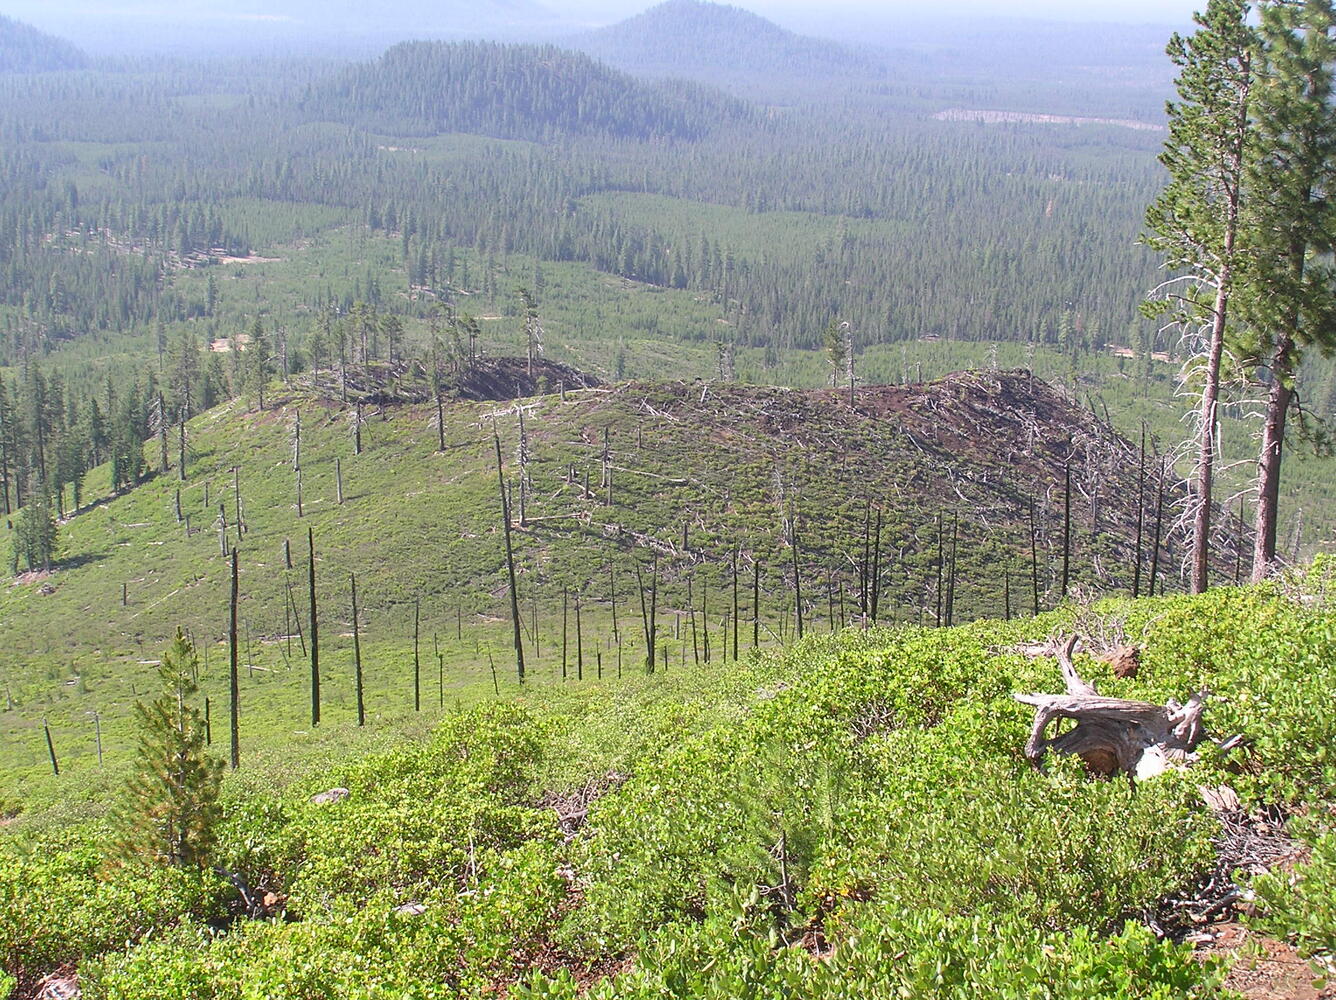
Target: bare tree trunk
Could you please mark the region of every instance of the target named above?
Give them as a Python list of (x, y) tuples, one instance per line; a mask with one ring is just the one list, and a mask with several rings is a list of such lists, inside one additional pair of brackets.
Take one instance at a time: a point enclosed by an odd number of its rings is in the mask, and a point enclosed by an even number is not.
[(1146, 451), (1146, 427), (1144, 421), (1142, 425), (1138, 475), (1135, 556), (1133, 579), (1133, 599), (1138, 598), (1140, 594), (1141, 573), (1143, 554), (1145, 465)]
[(231, 574), (229, 623), (230, 745), (230, 762), (232, 769), (238, 769), (240, 756), (239, 739), (239, 684), (238, 661), (238, 553), (235, 547), (231, 553)]
[(356, 581), (355, 574), (350, 573), (352, 623), (354, 647), (355, 684), (357, 712), (357, 725), (362, 728), (365, 723), (365, 715), (363, 677), (360, 647), (360, 631)]
[(514, 648), (516, 656), (516, 664), (519, 683), (523, 685), (525, 681), (525, 669), (515, 569), (511, 536), (511, 522), (509, 504), (503, 473), (499, 433), (494, 422), (494, 442), (503, 521), (503, 532), (509, 585)]
[(1063, 555), (1060, 596), (1064, 599), (1068, 596), (1070, 565), (1071, 543), (1071, 471), (1070, 458), (1064, 463), (1064, 517), (1063, 540)]
[(1240, 496), (1239, 501), (1239, 509), (1237, 517), (1236, 558), (1235, 562), (1234, 581), (1235, 586), (1241, 585), (1242, 578), (1243, 555), (1246, 542), (1246, 530), (1244, 498)]
[(759, 648), (760, 616), (760, 563), (759, 557), (754, 559), (753, 582), (753, 649)]
[(958, 512), (953, 512), (953, 523), (951, 541), (949, 569), (947, 580), (947, 590), (945, 614), (945, 624), (949, 627), (954, 624), (954, 607), (957, 573), (958, 529)]
[(1255, 539), (1251, 579), (1253, 583), (1265, 579), (1275, 563), (1281, 464), (1288, 413), (1295, 394), (1279, 373), (1288, 373), (1293, 341), (1286, 335), (1274, 350), (1271, 367), (1272, 377), (1263, 427), (1263, 435), (1258, 464), (1257, 501), (1254, 524)]
[(804, 633), (804, 620), (803, 616), (799, 543), (797, 513), (793, 517), (791, 532), (791, 545), (794, 579), (797, 639), (802, 640)]
[(1213, 313), (1211, 337), (1199, 416), (1201, 427), (1196, 477), (1197, 482), (1192, 555), (1191, 593), (1203, 593), (1209, 585), (1209, 562), (1211, 510), (1216, 442), (1216, 424), (1230, 279), (1229, 259), (1232, 255), (1235, 235), (1232, 221), (1237, 215), (1237, 207), (1230, 207), (1231, 223), (1226, 230), (1225, 262), (1219, 279)]
[(1167, 460), (1162, 456), (1160, 462), (1160, 467), (1157, 492), (1155, 525), (1153, 534), (1152, 555), (1148, 592), (1149, 596), (1154, 596), (1155, 592), (1158, 573), (1163, 522), (1165, 481)]
[(157, 399), (157, 411), (158, 434), (160, 454), (160, 471), (164, 476), (169, 469), (168, 454), (168, 426), (163, 393), (159, 391)]
[(1040, 592), (1038, 578), (1037, 535), (1035, 504), (1031, 500), (1029, 512), (1029, 525), (1031, 564), (1031, 579), (1033, 603), (1033, 615), (1037, 617), (1040, 612)]
[(880, 599), (881, 551), (883, 511), (878, 506), (876, 516), (871, 577), (871, 589), (870, 612), (871, 620), (874, 625), (878, 622)]
[(735, 663), (738, 659), (739, 605), (738, 594), (738, 550), (735, 546), (732, 555), (732, 619), (733, 623), (732, 642), (732, 657)]
[(944, 515), (940, 511), (937, 517), (937, 546), (936, 569), (936, 604), (935, 625), (940, 628), (943, 623), (943, 618), (945, 591), (944, 586), (945, 556)]
[(321, 636), (318, 619), (315, 613), (315, 530), (307, 526), (306, 533), (307, 556), (306, 563), (306, 580), (310, 587), (311, 639), (311, 725), (318, 726), (321, 722)]

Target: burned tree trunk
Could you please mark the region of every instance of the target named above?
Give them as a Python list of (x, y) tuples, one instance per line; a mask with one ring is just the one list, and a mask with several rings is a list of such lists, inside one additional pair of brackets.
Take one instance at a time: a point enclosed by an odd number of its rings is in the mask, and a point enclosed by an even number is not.
[[(1172, 701), (1163, 706), (1139, 701), (1102, 697), (1093, 684), (1078, 676), (1070, 656), (1079, 638), (1073, 635), (1059, 652), (1059, 660), (1066, 688), (1066, 694), (1014, 694), (1015, 700), (1036, 707), (1035, 721), (1024, 751), (1028, 760), (1039, 769), (1047, 750), (1080, 756), (1092, 771), (1107, 775), (1125, 773), (1131, 778), (1149, 778), (1161, 773), (1174, 764), (1186, 761), (1204, 736), (1201, 721), (1208, 692), (1196, 692), (1184, 706)], [(1056, 719), (1074, 719), (1075, 727), (1052, 740), (1045, 737), (1047, 729)]]

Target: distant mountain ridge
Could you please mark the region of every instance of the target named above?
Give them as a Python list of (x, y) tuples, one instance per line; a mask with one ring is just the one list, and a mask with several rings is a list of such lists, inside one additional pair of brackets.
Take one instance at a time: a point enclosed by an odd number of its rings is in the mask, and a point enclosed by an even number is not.
[(392, 134), (476, 133), (497, 137), (541, 141), (552, 137), (597, 134), (633, 139), (670, 138), (692, 140), (704, 137), (719, 122), (746, 116), (747, 105), (703, 86), (677, 83), (645, 83), (600, 63), (584, 54), (548, 46), (469, 42), (408, 42), (392, 47), (377, 61), (359, 64), (312, 88), (303, 102), (305, 111)]
[(88, 62), (88, 57), (72, 44), (52, 35), (47, 34), (25, 23), (0, 15), (0, 73), (28, 73), (61, 71), (84, 68)]
[(754, 74), (819, 77), (851, 72), (862, 74), (882, 72), (883, 67), (875, 58), (834, 41), (796, 34), (754, 13), (738, 7), (701, 0), (669, 0), (627, 20), (569, 39), (567, 44), (619, 68), (648, 75)]

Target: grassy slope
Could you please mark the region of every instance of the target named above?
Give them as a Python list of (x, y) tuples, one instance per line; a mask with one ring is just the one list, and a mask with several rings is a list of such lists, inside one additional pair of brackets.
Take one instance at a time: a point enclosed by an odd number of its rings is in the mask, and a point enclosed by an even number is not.
[[(278, 889), (296, 922), (243, 922), (216, 940), (191, 920), (122, 955), (124, 939), (218, 905), (190, 894), (189, 880), (152, 881), (147, 903), (114, 911), (128, 885), (146, 884), (135, 869), (99, 872), (99, 826), (44, 831), (41, 821), (22, 824), (0, 841), (0, 890), (22, 889), (0, 913), (0, 953), (34, 970), (76, 955), (92, 997), (291, 997), (490, 996), (500, 987), (531, 997), (773, 996), (863, 996), (1118, 997), (1217, 996), (1215, 969), (1198, 967), (1183, 949), (1157, 941), (1135, 919), (1210, 864), (1213, 823), (1197, 796), (1198, 783), (1230, 782), (1247, 802), (1321, 805), (1336, 791), (1329, 754), (1336, 723), (1325, 698), (1336, 657), (1330, 608), (1268, 592), (1218, 590), (1206, 596), (1072, 608), (1035, 620), (810, 637), (788, 652), (750, 657), (743, 664), (628, 680), (621, 688), (536, 689), (448, 720), (433, 737), (358, 759), (331, 760), (307, 774), (275, 755), (229, 779), (221, 856), (255, 883)], [(1213, 734), (1248, 733), (1248, 748), (1229, 757), (1207, 752), (1191, 774), (1141, 783), (1090, 781), (1068, 764), (1035, 774), (1020, 756), (1031, 714), (1010, 695), (1060, 684), (1052, 659), (1020, 656), (1013, 647), (1071, 629), (1145, 648), (1140, 676), (1117, 681), (1108, 667), (1082, 659), (1080, 669), (1109, 695), (1159, 701), (1208, 685), (1216, 694), (1206, 718)], [(563, 837), (549, 803), (580, 800), (592, 790), (588, 821), (576, 837)], [(306, 797), (336, 784), (352, 790), (337, 807), (312, 807)], [(1307, 929), (1314, 950), (1333, 947), (1333, 927), (1314, 920)], [(409, 900), (426, 906), (420, 918), (390, 912)], [(61, 878), (87, 895), (44, 891)], [(775, 890), (787, 871), (793, 891), (787, 903)]]
[[(1074, 439), (1074, 482), (1096, 500), (1077, 499), (1073, 585), (1125, 586), (1134, 527), (1135, 455), (1041, 383), (1022, 376), (979, 374), (919, 388), (865, 390), (854, 413), (841, 395), (704, 383), (641, 383), (526, 400), (534, 522), (516, 533), (527, 654), (536, 683), (561, 677), (560, 620), (563, 590), (581, 594), (586, 677), (638, 668), (644, 655), (634, 566), (649, 574), (651, 549), (659, 551), (661, 645), (675, 667), (703, 651), (706, 628), (717, 660), (731, 603), (731, 552), (739, 548), (742, 646), (751, 642), (751, 562), (762, 564), (762, 638), (769, 644), (793, 634), (791, 564), (783, 518), (798, 513), (808, 627), (826, 628), (842, 588), (846, 620), (856, 614), (857, 561), (868, 498), (885, 510), (883, 620), (935, 618), (937, 516), (969, 503), (960, 525), (956, 619), (1003, 611), (1004, 569), (1012, 568), (1012, 608), (1029, 604), (1025, 521), (1030, 497), (1039, 497), (1042, 600), (1052, 601), (1060, 563), (1061, 457), (1049, 439)], [(352, 706), (349, 572), (358, 573), (370, 712), (377, 724), (411, 715), (412, 678), (404, 657), (411, 645), (414, 602), (421, 600), (424, 701), (437, 711), (464, 684), (491, 679), (513, 686), (490, 416), (497, 415), (508, 476), (515, 477), (518, 423), (511, 404), (453, 402), (447, 410), (445, 453), (437, 453), (433, 407), (366, 408), (362, 455), (353, 455), (350, 408), (305, 397), (295, 386), (259, 413), (236, 401), (192, 421), (188, 478), (158, 477), (123, 496), (97, 502), (61, 527), (62, 562), (51, 579), (20, 582), (0, 597), (0, 640), (10, 652), (2, 679), (16, 706), (0, 715), (7, 784), (48, 787), (42, 719), (49, 719), (67, 769), (92, 767), (93, 710), (102, 712), (109, 763), (126, 759), (128, 708), (151, 676), (156, 652), (177, 626), (188, 629), (205, 651), (204, 687), (222, 720), (228, 575), (219, 537), (220, 504), (235, 537), (234, 468), (238, 469), (247, 532), (240, 547), (243, 697), (250, 742), (313, 741), (306, 733), (306, 668), (299, 638), (289, 643), (288, 586), (304, 619), (306, 530), (316, 533), (328, 720), (346, 719)], [(304, 515), (298, 519), (290, 439), (302, 411)], [(612, 452), (613, 506), (599, 485), (604, 428)], [(568, 674), (577, 670), (573, 605), (568, 612)], [(620, 642), (613, 639), (611, 593), (617, 586)], [(105, 469), (89, 483), (90, 497), (106, 490)], [(346, 503), (336, 504), (336, 466), (342, 469)], [(284, 543), (291, 544), (295, 568), (286, 569)], [(184, 522), (174, 515), (178, 487)]]

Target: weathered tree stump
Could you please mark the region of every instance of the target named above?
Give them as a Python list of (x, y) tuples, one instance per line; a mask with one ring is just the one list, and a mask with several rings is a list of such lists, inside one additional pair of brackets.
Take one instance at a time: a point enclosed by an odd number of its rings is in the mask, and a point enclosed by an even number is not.
[[(1013, 694), (1017, 701), (1036, 707), (1034, 724), (1025, 748), (1025, 756), (1038, 770), (1048, 749), (1061, 754), (1080, 756), (1092, 771), (1106, 775), (1124, 773), (1133, 778), (1148, 778), (1162, 773), (1175, 763), (1185, 763), (1203, 737), (1201, 718), (1209, 692), (1196, 692), (1184, 706), (1172, 700), (1165, 706), (1101, 696), (1093, 684), (1081, 678), (1074, 668), (1071, 654), (1079, 638), (1074, 634), (1057, 654), (1066, 687), (1066, 694)], [(1054, 739), (1044, 736), (1055, 719), (1074, 719), (1076, 726)]]

